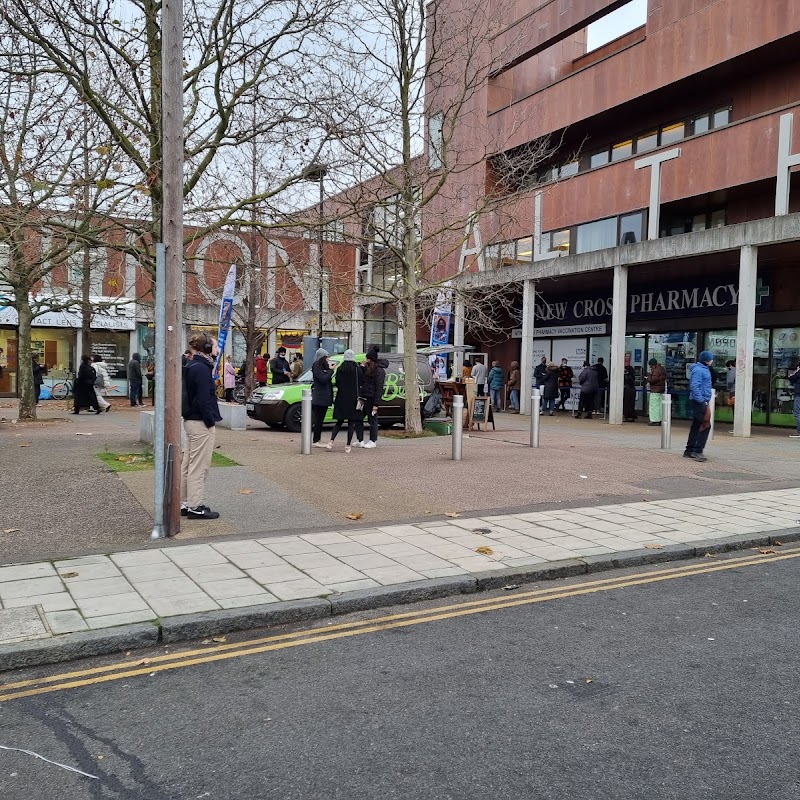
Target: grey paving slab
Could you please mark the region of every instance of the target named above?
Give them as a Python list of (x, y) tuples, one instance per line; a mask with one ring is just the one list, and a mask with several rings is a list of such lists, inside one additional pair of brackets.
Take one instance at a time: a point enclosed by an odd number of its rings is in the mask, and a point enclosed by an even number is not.
[(226, 557), (216, 549), (210, 545), (189, 545), (185, 546), (168, 548), (164, 550), (165, 555), (175, 564), (181, 568), (219, 564), (223, 564), (227, 563)]
[(135, 583), (170, 578), (182, 577), (184, 573), (178, 566), (165, 558), (164, 562), (157, 563), (139, 566), (122, 567), (122, 572), (130, 581)]
[(241, 554), (266, 552), (261, 544), (257, 540), (247, 539), (228, 542), (218, 542), (212, 543), (212, 547), (227, 557)]
[(45, 612), (45, 615), (48, 625), (53, 633), (60, 635), (88, 629), (88, 625), (78, 611), (74, 610), (66, 610), (62, 611)]
[(315, 553), (321, 552), (316, 546), (299, 538), (292, 541), (277, 541), (271, 542), (267, 539), (259, 540), (262, 545), (268, 550), (275, 554), (282, 556)]
[(284, 566), (288, 563), (280, 556), (262, 547), (260, 551), (256, 552), (238, 553), (228, 554), (227, 559), (241, 569), (251, 569), (268, 566)]
[(18, 580), (7, 583), (0, 583), (0, 599), (4, 602), (10, 599), (62, 592), (65, 586), (59, 577), (43, 577)]
[(47, 562), (39, 562), (41, 563), (25, 564), (0, 567), (0, 583), (51, 576), (57, 575), (52, 564)]
[(364, 579), (365, 575), (357, 570), (340, 562), (333, 565), (319, 568), (310, 568), (303, 570), (307, 575), (319, 583), (328, 586), (332, 583), (340, 583), (350, 581), (358, 581)]
[(238, 578), (246, 578), (245, 573), (230, 563), (196, 567), (185, 567), (184, 571), (187, 576), (197, 583), (204, 583), (220, 581), (227, 581)]
[(378, 587), (380, 584), (373, 580), (366, 578), (344, 582), (340, 583), (331, 583), (327, 584), (329, 588), (335, 592), (340, 593)]
[(391, 568), (397, 566), (397, 562), (385, 556), (376, 553), (372, 553), (368, 555), (344, 556), (340, 560), (357, 570), (384, 568)]
[(108, 558), (101, 562), (88, 563), (62, 562), (62, 565), (58, 567), (58, 574), (67, 585), (80, 581), (85, 581), (118, 577), (122, 575), (118, 567)]
[(159, 598), (165, 598), (182, 595), (187, 595), (195, 593), (199, 591), (199, 587), (187, 576), (175, 578), (169, 578), (152, 581), (134, 583), (135, 591), (148, 600)]
[(299, 569), (306, 571), (310, 568), (317, 568), (332, 567), (340, 563), (336, 558), (327, 553), (321, 552), (316, 553), (292, 555), (284, 555), (285, 561)]
[(131, 585), (124, 577), (120, 576), (121, 577), (101, 578), (93, 580), (80, 580), (72, 581), (67, 583), (67, 589), (74, 598), (84, 598), (105, 596), (128, 593), (134, 590)]
[(156, 613), (148, 607), (140, 610), (92, 617), (87, 617), (86, 620), (89, 629), (99, 629), (150, 621), (156, 619)]
[(115, 553), (110, 556), (111, 560), (119, 567), (127, 567), (142, 566), (156, 564), (171, 563), (162, 550), (141, 550), (139, 551), (134, 551)]
[(156, 598), (149, 601), (150, 606), (161, 618), (214, 610), (221, 607), (206, 594), (201, 592), (191, 594), (169, 597)]
[(18, 608), (0, 610), (0, 644), (7, 644), (50, 637), (51, 633), (42, 615), (35, 605), (31, 605)]
[(148, 605), (139, 593), (131, 592), (131, 593), (91, 598), (76, 598), (76, 603), (84, 617), (94, 617), (114, 615), (137, 611), (143, 611), (148, 609)]
[(217, 603), (224, 609), (243, 608), (252, 606), (278, 602), (278, 598), (266, 592), (262, 594), (242, 597), (226, 598), (217, 599)]
[(291, 600), (322, 596), (330, 594), (329, 588), (309, 578), (304, 577), (300, 579), (270, 584), (267, 587), (272, 593), (281, 600)]
[(424, 576), (415, 571), (398, 564), (391, 567), (384, 567), (364, 569), (363, 571), (366, 575), (382, 585), (396, 584), (422, 580)]
[(3, 605), (7, 608), (13, 608), (28, 605), (39, 605), (46, 611), (56, 611), (76, 608), (76, 603), (72, 596), (66, 592), (59, 592), (51, 594), (34, 596), (26, 596), (5, 600)]
[(277, 566), (261, 567), (253, 569), (245, 569), (245, 572), (257, 582), (263, 584), (269, 584), (292, 580), (298, 580), (304, 578), (303, 573), (290, 565), (287, 564), (282, 566)]
[(242, 577), (226, 580), (219, 580), (202, 583), (201, 587), (203, 591), (215, 600), (227, 599), (248, 596), (252, 596), (266, 595), (267, 593), (259, 584), (249, 578)]

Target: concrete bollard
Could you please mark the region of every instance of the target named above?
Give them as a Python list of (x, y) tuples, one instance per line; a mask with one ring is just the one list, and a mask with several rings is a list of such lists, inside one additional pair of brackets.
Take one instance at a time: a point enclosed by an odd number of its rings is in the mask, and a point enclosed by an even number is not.
[(537, 387), (532, 390), (531, 405), (530, 438), (530, 448), (539, 448), (540, 430), (540, 426), (541, 396), (540, 391)]
[(312, 407), (311, 403), (312, 399), (311, 393), (311, 389), (303, 389), (302, 393), (301, 410), (301, 454), (306, 455), (311, 454), (312, 438)]
[(462, 461), (463, 431), (463, 408), (464, 398), (460, 395), (454, 395), (453, 400), (452, 413), (453, 417), (452, 434), (452, 460), (457, 461)]
[(661, 403), (662, 415), (662, 419), (660, 431), (661, 435), (661, 449), (671, 450), (671, 435), (672, 413), (672, 398), (671, 394), (665, 392), (662, 396)]

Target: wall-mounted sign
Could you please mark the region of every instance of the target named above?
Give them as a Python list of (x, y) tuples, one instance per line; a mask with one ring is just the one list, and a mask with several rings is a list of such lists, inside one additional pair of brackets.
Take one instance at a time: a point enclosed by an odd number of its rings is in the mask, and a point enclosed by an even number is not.
[(572, 336), (602, 336), (607, 334), (607, 326), (604, 322), (599, 324), (564, 326), (546, 327), (536, 328), (533, 336), (538, 338), (545, 337)]
[[(92, 314), (91, 329), (134, 330), (136, 326), (136, 316), (135, 303), (123, 298), (92, 296), (89, 300), (94, 309)], [(80, 329), (82, 325), (82, 314), (79, 308), (67, 310), (45, 312), (34, 318), (31, 324), (35, 327), (69, 328)], [(3, 305), (0, 309), (0, 325), (18, 326), (18, 315), (15, 308)], [(47, 298), (39, 298), (42, 302)]]

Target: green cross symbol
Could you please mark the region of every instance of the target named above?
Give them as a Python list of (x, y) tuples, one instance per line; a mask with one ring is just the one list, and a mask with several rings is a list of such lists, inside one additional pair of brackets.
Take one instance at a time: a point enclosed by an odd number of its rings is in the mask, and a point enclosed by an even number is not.
[(769, 287), (764, 284), (761, 278), (757, 278), (756, 299), (757, 300), (756, 305), (757, 307), (761, 305), (762, 300), (770, 296), (771, 292)]

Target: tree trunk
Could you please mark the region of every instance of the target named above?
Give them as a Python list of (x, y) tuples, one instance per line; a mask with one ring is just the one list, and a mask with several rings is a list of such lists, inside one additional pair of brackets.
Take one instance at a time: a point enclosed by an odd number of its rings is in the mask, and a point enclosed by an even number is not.
[(421, 408), (417, 363), (416, 342), (416, 304), (413, 297), (406, 299), (399, 303), (400, 322), (404, 332), (404, 361), (406, 402), (405, 403), (405, 428), (407, 433), (415, 434), (422, 431)]
[(27, 292), (17, 292), (18, 330), (17, 375), (17, 383), (19, 398), (19, 420), (36, 420), (36, 401), (32, 367), (31, 333), (32, 315), (29, 298)]

